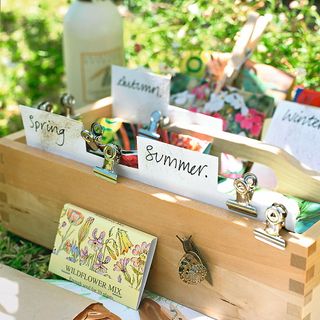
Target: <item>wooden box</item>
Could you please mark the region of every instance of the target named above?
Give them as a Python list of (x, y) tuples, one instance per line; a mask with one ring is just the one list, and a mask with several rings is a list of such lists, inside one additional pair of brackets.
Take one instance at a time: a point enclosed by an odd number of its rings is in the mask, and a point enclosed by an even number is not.
[[(152, 291), (220, 320), (320, 320), (320, 222), (301, 235), (284, 231), (284, 237), (287, 242), (287, 248), (283, 251), (256, 240), (253, 233), (254, 228), (263, 227), (263, 223), (225, 210), (195, 201), (120, 176), (119, 183), (112, 184), (98, 178), (94, 175), (91, 167), (27, 146), (22, 132), (0, 139), (0, 214), (3, 225), (11, 231), (29, 240), (52, 249), (61, 209), (65, 203), (71, 203), (132, 226), (157, 236), (159, 240), (147, 287)], [(307, 195), (309, 200), (315, 200), (319, 197), (320, 181), (319, 174), (312, 174), (304, 169), (286, 153), (277, 148), (265, 145), (259, 142), (225, 133), (218, 133), (214, 138), (214, 149), (218, 152), (224, 151), (240, 157), (270, 165), (280, 179), (279, 190), (290, 190), (290, 194), (303, 197)], [(178, 275), (178, 263), (183, 254), (181, 243), (176, 239), (176, 235), (192, 235), (195, 243), (203, 254), (212, 276), (213, 286), (205, 281), (198, 285), (188, 285), (182, 282)], [(83, 120), (87, 128), (98, 117), (111, 115), (111, 101), (107, 99), (82, 110)]]

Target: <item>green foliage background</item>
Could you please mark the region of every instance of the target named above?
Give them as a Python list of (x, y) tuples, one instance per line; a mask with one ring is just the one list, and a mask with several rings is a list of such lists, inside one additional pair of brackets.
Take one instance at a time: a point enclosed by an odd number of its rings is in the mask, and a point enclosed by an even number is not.
[[(178, 70), (182, 52), (189, 50), (202, 52), (202, 50), (231, 51), (237, 33), (245, 21), (248, 11), (255, 10), (261, 13), (269, 13), (273, 15), (273, 20), (263, 37), (254, 56), (255, 61), (267, 63), (298, 75), (297, 83), (316, 88), (320, 86), (320, 19), (316, 7), (311, 0), (290, 1), (289, 7), (278, 0), (253, 1), (229, 0), (168, 0), (162, 1), (140, 0), (115, 1), (120, 5), (125, 18), (125, 38), (126, 60), (130, 67), (143, 65), (158, 73), (165, 65)], [(57, 101), (59, 94), (65, 91), (62, 49), (62, 29), (63, 17), (70, 3), (68, 0), (26, 0), (22, 1), (12, 0), (1, 0), (1, 27), (0, 40), (2, 44), (0, 64), (0, 137), (21, 127), (21, 122), (16, 113), (16, 106), (20, 104), (33, 105), (44, 99)]]

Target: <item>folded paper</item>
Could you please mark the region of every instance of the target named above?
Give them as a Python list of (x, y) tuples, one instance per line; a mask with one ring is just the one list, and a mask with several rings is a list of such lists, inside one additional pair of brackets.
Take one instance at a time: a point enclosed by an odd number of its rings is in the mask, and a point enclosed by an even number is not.
[[(315, 172), (320, 172), (320, 159), (319, 157), (320, 147), (318, 143), (309, 143), (319, 141), (320, 137), (320, 108), (287, 101), (281, 101), (278, 105), (265, 137), (264, 142), (282, 148), (297, 159), (306, 169), (311, 169), (310, 174), (315, 176)], [(253, 166), (252, 172), (258, 176), (260, 186), (270, 188), (275, 188), (277, 184), (277, 180), (273, 171), (269, 168), (258, 163)]]
[(23, 122), (27, 144), (33, 147), (49, 152), (80, 162), (94, 166), (95, 165), (101, 165), (104, 161), (86, 151), (85, 141), (81, 137), (81, 132), (83, 129), (83, 123), (67, 117), (26, 106), (19, 106)]
[(44, 320), (63, 320), (61, 319), (72, 320), (82, 310), (95, 301), (88, 298), (50, 284), (30, 276), (0, 263), (0, 320)]
[(113, 112), (114, 116), (124, 119), (129, 122), (146, 124), (149, 123), (151, 113), (157, 110), (161, 112), (163, 116), (168, 116), (168, 109), (170, 89), (170, 78), (139, 70), (132, 70), (122, 67), (116, 66), (112, 66), (112, 85), (113, 107)]
[(145, 183), (194, 199), (210, 203), (214, 192), (217, 188), (218, 178), (218, 159), (213, 156), (181, 148), (143, 137), (137, 137), (138, 149), (138, 165), (141, 177)]

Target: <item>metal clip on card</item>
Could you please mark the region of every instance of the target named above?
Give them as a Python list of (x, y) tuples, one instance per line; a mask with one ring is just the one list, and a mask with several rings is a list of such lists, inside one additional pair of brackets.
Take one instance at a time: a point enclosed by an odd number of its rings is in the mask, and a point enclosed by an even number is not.
[(85, 140), (87, 147), (87, 151), (94, 154), (99, 156), (104, 157), (103, 152), (101, 151), (105, 146), (102, 142), (103, 127), (98, 123), (94, 122), (91, 126), (91, 130), (82, 130), (81, 133), (82, 138)]
[[(64, 93), (60, 98), (60, 102), (62, 109), (60, 112), (60, 114), (69, 118), (71, 118), (75, 119), (78, 117), (73, 116), (73, 108), (75, 104), (75, 97), (70, 94)], [(44, 102), (40, 102), (37, 106), (37, 109), (48, 112), (53, 113), (54, 108), (52, 103), (49, 101), (42, 101)]]
[(257, 212), (256, 208), (249, 204), (251, 200), (257, 185), (257, 178), (254, 174), (250, 173), (245, 173), (242, 178), (238, 178), (234, 180), (234, 186), (236, 190), (236, 200), (229, 200), (226, 202), (227, 206), (230, 210), (236, 211), (240, 213), (255, 217), (257, 217)]
[(91, 125), (91, 132), (94, 138), (95, 142), (99, 148), (103, 148), (107, 145), (105, 144), (103, 144), (102, 141), (104, 128), (99, 123), (95, 122)]
[(116, 183), (117, 181), (117, 174), (115, 171), (115, 165), (119, 163), (121, 156), (121, 150), (119, 146), (111, 143), (112, 144), (107, 144), (104, 148), (103, 152), (104, 156), (104, 163), (102, 168), (96, 166), (93, 171), (97, 176), (102, 178), (110, 182)]
[(169, 119), (166, 117), (162, 116), (161, 111), (154, 111), (151, 115), (149, 125), (147, 129), (139, 129), (139, 135), (142, 136), (157, 140), (161, 139), (160, 138), (160, 136), (157, 132), (158, 128), (166, 125), (169, 123)]
[(266, 225), (264, 229), (258, 228), (254, 230), (255, 238), (261, 241), (280, 249), (284, 250), (286, 246), (286, 241), (280, 236), (280, 232), (283, 227), (285, 223), (285, 219), (287, 215), (287, 210), (285, 206), (281, 204), (275, 203), (270, 207), (266, 209)]
[(53, 105), (48, 101), (44, 101), (42, 102), (37, 105), (37, 109), (48, 112), (52, 113), (53, 111)]
[(60, 98), (60, 103), (63, 109), (61, 113), (61, 115), (63, 115), (69, 118), (71, 118), (73, 115), (73, 110), (75, 103), (75, 99), (73, 95), (66, 93), (64, 93)]
[(90, 131), (86, 130), (82, 130), (81, 132), (81, 136), (85, 141), (88, 147), (90, 152), (98, 151), (99, 149), (99, 148), (96, 142), (94, 135)]

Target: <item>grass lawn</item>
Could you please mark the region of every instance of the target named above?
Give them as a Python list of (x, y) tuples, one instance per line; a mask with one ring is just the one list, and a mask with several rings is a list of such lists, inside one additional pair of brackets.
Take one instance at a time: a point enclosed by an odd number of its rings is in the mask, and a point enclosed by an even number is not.
[(7, 231), (0, 225), (0, 262), (29, 274), (41, 278), (51, 278), (55, 276), (48, 272), (48, 264), (50, 255), (50, 251), (40, 246), (34, 244), (26, 240), (20, 238)]

